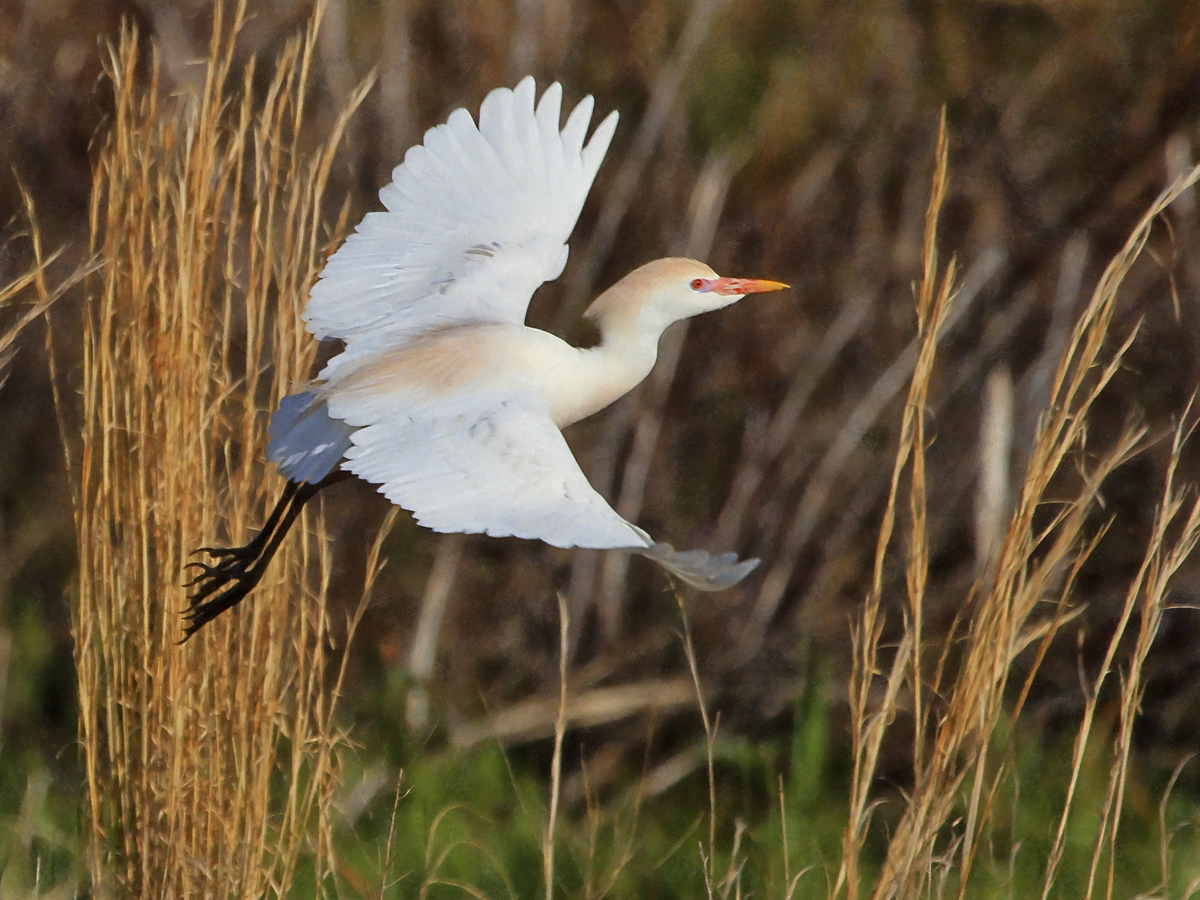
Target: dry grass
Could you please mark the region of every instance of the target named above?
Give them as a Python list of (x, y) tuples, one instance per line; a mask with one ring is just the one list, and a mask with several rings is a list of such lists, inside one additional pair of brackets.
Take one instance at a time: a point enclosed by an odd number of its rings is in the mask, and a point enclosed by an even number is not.
[(92, 879), (98, 896), (256, 896), (286, 894), (304, 853), (313, 856), (319, 886), (332, 868), (329, 807), (340, 735), (333, 719), (338, 685), (334, 647), (350, 638), (323, 611), (331, 564), (320, 515), (311, 515), (281, 552), (251, 602), (180, 647), (184, 565), (195, 546), (244, 542), (281, 485), (261, 464), (268, 409), (309, 373), (315, 345), (303, 333), (298, 314), (331, 240), (320, 218), (324, 185), (348, 116), (311, 152), (300, 144), (319, 13), (303, 35), (289, 42), (265, 74), (268, 89), (256, 99), (256, 66), (233, 72), (233, 45), (245, 12), (244, 2), (226, 22), (219, 6), (200, 92), (167, 98), (160, 89), (157, 55), (145, 55), (135, 30), (125, 30), (108, 63), (116, 114), (95, 170), (91, 216), (92, 250), (103, 263), (87, 290), (76, 522), (79, 551), (78, 601), (73, 614)]
[(562, 751), (567, 719), (567, 664), (569, 648), (569, 614), (567, 601), (560, 593), (558, 600), (560, 623), (560, 659), (559, 680), (560, 686), (559, 699), (555, 722), (554, 749), (550, 773), (550, 805), (543, 845), (544, 888), (546, 900), (551, 900), (553, 895), (554, 875), (555, 838), (561, 786), (562, 760)]
[[(1111, 327), (1121, 284), (1145, 246), (1155, 220), (1200, 177), (1200, 168), (1186, 173), (1160, 194), (1106, 269), (1067, 342), (1005, 534), (962, 607), (955, 627), (939, 646), (926, 644), (923, 625), (929, 562), (925, 419), (939, 333), (952, 302), (953, 262), (938, 279), (936, 250), (937, 224), (947, 184), (947, 151), (943, 118), (932, 197), (929, 203), (917, 313), (920, 348), (905, 408), (890, 492), (876, 551), (873, 587), (855, 627), (851, 706), (854, 764), (850, 811), (834, 894), (856, 899), (863, 891), (860, 857), (880, 797), (875, 788), (882, 743), (899, 716), (913, 722), (913, 781), (898, 822), (890, 829), (883, 871), (868, 893), (877, 900), (967, 893), (972, 868), (996, 812), (997, 797), (1013, 764), (1003, 726), (1020, 718), (1040, 665), (1063, 625), (1081, 611), (1073, 594), (1076, 577), (1104, 531), (1089, 534), (1088, 526), (1101, 501), (1101, 488), (1109, 474), (1145, 446), (1146, 428), (1131, 424), (1099, 454), (1087, 455), (1088, 413), (1118, 370), (1138, 331), (1135, 325), (1109, 350)], [(1169, 583), (1200, 539), (1200, 503), (1175, 481), (1192, 414), (1191, 403), (1180, 412), (1153, 530), (1100, 666), (1087, 683), (1085, 709), (1076, 731), (1072, 778), (1043, 880), (1043, 898), (1053, 894), (1086, 748), (1099, 738), (1092, 733), (1101, 690), (1121, 665), (1117, 726), (1111, 738), (1113, 759), (1085, 896), (1112, 896), (1119, 827), (1130, 758), (1132, 728), (1144, 690), (1141, 672), (1159, 628)], [(907, 592), (902, 633), (894, 645), (884, 647), (884, 568), (903, 564)], [(894, 530), (907, 472), (908, 516), (902, 564), (892, 561)], [(1133, 630), (1134, 650), (1122, 657), (1118, 651)]]
[(58, 257), (58, 252), (47, 257), (43, 253), (32, 199), (23, 191), (29, 223), (29, 236), (33, 245), (34, 264), (26, 271), (12, 280), (0, 286), (0, 313), (16, 307), (18, 301), (27, 293), (36, 293), (38, 299), (0, 329), (0, 388), (7, 380), (7, 370), (18, 349), (18, 339), (29, 325), (46, 314), (54, 303), (81, 281), (97, 269), (98, 263), (90, 261), (79, 266), (51, 291), (45, 275)]
[[(23, 329), (50, 307), (49, 299), (44, 299), (0, 331), (0, 387), (6, 378), (5, 372), (16, 350), (16, 342)], [(43, 277), (46, 265), (37, 266), (0, 288), (0, 311), (15, 304), (15, 301), (41, 277)]]
[[(322, 607), (331, 566), (320, 515), (311, 513), (247, 605), (180, 649), (181, 568), (196, 545), (243, 542), (279, 488), (261, 462), (267, 411), (307, 373), (314, 350), (300, 328), (299, 311), (332, 238), (320, 226), (321, 198), (345, 118), (313, 150), (301, 137), (316, 26), (285, 48), (270, 73), (234, 72), (232, 45), (243, 11), (216, 28), (199, 94), (164, 97), (154, 59), (139, 57), (137, 36), (128, 32), (109, 62), (116, 114), (95, 175), (92, 212), (93, 250), (104, 267), (89, 282), (82, 389), (82, 446), (75, 441), (79, 595), (74, 617), (92, 871), (97, 894), (285, 894), (303, 856), (312, 853), (322, 887), (335, 866), (328, 801), (336, 775), (334, 707), (344, 668), (329, 648), (354, 630), (335, 628)], [(1147, 429), (1132, 424), (1097, 451), (1087, 444), (1089, 415), (1130, 349), (1137, 328), (1112, 336), (1118, 294), (1158, 215), (1198, 177), (1193, 170), (1157, 198), (1105, 272), (1065, 346), (1011, 512), (1000, 487), (981, 503), (980, 574), (948, 636), (928, 625), (937, 506), (928, 502), (926, 412), (935, 406), (938, 343), (1001, 263), (980, 252), (956, 296), (954, 264), (939, 271), (936, 234), (949, 176), (944, 126), (921, 252), (916, 339), (830, 423), (809, 414), (814, 391), (848, 344), (879, 326), (868, 314), (884, 287), (863, 281), (803, 364), (776, 408), (756, 410), (720, 523), (720, 546), (745, 544), (756, 510), (774, 531), (759, 594), (727, 612), (751, 622), (736, 660), (761, 654), (814, 535), (828, 530), (830, 548), (862, 532), (877, 484), (884, 502), (866, 603), (855, 625), (850, 700), (854, 769), (842, 857), (830, 893), (883, 898), (966, 892), (1012, 775), (1007, 723), (1020, 717), (1056, 636), (1080, 610), (1075, 581), (1102, 532), (1095, 527), (1105, 478), (1147, 444)], [(1153, 528), (1099, 665), (1089, 672), (1073, 750), (1073, 778), (1043, 878), (1043, 897), (1055, 893), (1087, 751), (1111, 740), (1112, 760), (1086, 894), (1112, 896), (1132, 731), (1169, 583), (1200, 536), (1200, 510), (1178, 486), (1186, 423), (1175, 431)], [(567, 691), (568, 668), (591, 606), (616, 657), (626, 618), (623, 562), (613, 556), (560, 606), (558, 697), (495, 716), (488, 735), (555, 734), (549, 809), (541, 844), (546, 895), (555, 889), (555, 829), (564, 830), (562, 744), (567, 724), (611, 721), (648, 708), (700, 707), (707, 762), (710, 807), (699, 859), (708, 896), (742, 896), (743, 828), (736, 824), (729, 852), (719, 851), (717, 731), (688, 617), (682, 622), (690, 676)], [(649, 112), (583, 261), (571, 274), (562, 317), (608, 258), (611, 244), (717, 3), (695, 4), (669, 65), (659, 68)], [(666, 365), (643, 399), (643, 412), (610, 428), (612, 457), (632, 433), (632, 462), (602, 467), (623, 511), (635, 518), (645, 505), (648, 469), (682, 433), (664, 414), (682, 338), (673, 338)], [(870, 884), (864, 847), (878, 820), (880, 764), (899, 722), (912, 723), (912, 785), (888, 832), (883, 874)], [(691, 251), (705, 256), (741, 156), (711, 155), (694, 191)], [(895, 466), (854, 478), (846, 464), (907, 382)], [(430, 591), (414, 672), (432, 672), (449, 581)], [(953, 378), (962, 384), (1030, 312), (1016, 301), (978, 354), (959, 359)], [(431, 826), (424, 889), (439, 883), (449, 850), (433, 851), (448, 809)], [(634, 854), (622, 850), (611, 872), (585, 875), (587, 895), (603, 893)], [(817, 150), (812, 177), (819, 191), (844, 153)], [(1119, 698), (1111, 736), (1095, 726), (1102, 690)], [(989, 432), (1011, 434), (1011, 401), (988, 406)], [(15, 290), (35, 285), (43, 304), (51, 300), (39, 248), (36, 268)], [(807, 416), (823, 451), (807, 461), (799, 424)], [(887, 608), (904, 610), (898, 640), (884, 639)], [(836, 595), (822, 563), (807, 592)], [(791, 872), (784, 829), (783, 883), (791, 896), (802, 873)], [(807, 477), (793, 510), (777, 498)], [(456, 731), (465, 743), (483, 735), (468, 722)], [(446, 545), (446, 570), (456, 569), (458, 543)], [(903, 572), (903, 603), (888, 595)], [(367, 571), (375, 574), (382, 545), (377, 541)], [(579, 553), (576, 573), (596, 562)], [(522, 595), (544, 596), (524, 581)]]

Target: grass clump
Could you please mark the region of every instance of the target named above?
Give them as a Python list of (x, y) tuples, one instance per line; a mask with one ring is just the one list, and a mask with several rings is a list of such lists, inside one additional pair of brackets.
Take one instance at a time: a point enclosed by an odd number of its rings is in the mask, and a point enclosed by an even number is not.
[[(855, 664), (851, 691), (855, 772), (842, 866), (834, 893), (856, 899), (863, 891), (857, 864), (874, 807), (872, 788), (882, 736), (902, 712), (913, 720), (913, 784), (902, 815), (890, 833), (883, 870), (869, 893), (874, 898), (923, 896), (952, 884), (963, 897), (982, 842), (988, 837), (998, 793), (1011, 774), (1010, 723), (1019, 720), (1040, 664), (1064, 625), (1081, 612), (1074, 595), (1076, 577), (1100, 538), (1087, 530), (1107, 477), (1144, 447), (1146, 428), (1130, 424), (1110, 446), (1088, 460), (1084, 455), (1092, 406), (1118, 371), (1138, 329), (1121, 336), (1115, 350), (1107, 351), (1120, 286), (1144, 247), (1155, 219), (1200, 177), (1195, 168), (1163, 191), (1143, 216), (1121, 250), (1112, 258), (1076, 324), (1054, 379), (1049, 407), (1042, 417), (1006, 533), (964, 603), (958, 622), (940, 647), (927, 647), (922, 624), (928, 571), (923, 418), (938, 328), (950, 297), (948, 272), (938, 289), (934, 283), (936, 223), (946, 182), (946, 142), (940, 137), (935, 187), (927, 219), (924, 274), (918, 294), (918, 321), (923, 345), (912, 381), (888, 507), (877, 550), (874, 586), (855, 631)], [(1136, 644), (1120, 675), (1117, 726), (1110, 737), (1112, 758), (1087, 875), (1087, 897), (1103, 883), (1112, 896), (1133, 723), (1142, 700), (1141, 672), (1160, 625), (1169, 581), (1200, 540), (1200, 502), (1174, 482), (1192, 412), (1190, 404), (1180, 412), (1154, 527), (1099, 669), (1090, 677), (1055, 837), (1042, 874), (1041, 896), (1053, 893), (1077, 799), (1075, 790), (1093, 734), (1097, 704), (1118, 660), (1122, 642), (1132, 639)], [(881, 655), (882, 576), (905, 467), (908, 471), (909, 526), (904, 564), (907, 593), (902, 636), (885, 663)], [(1065, 470), (1072, 459), (1080, 461), (1072, 485), (1063, 486)]]
[(322, 194), (346, 116), (314, 150), (300, 144), (319, 14), (261, 75), (253, 61), (235, 73), (232, 50), (247, 9), (241, 2), (227, 23), (218, 4), (208, 60), (197, 92), (165, 97), (159, 86), (159, 62), (132, 27), (125, 29), (107, 67), (116, 112), (95, 167), (91, 214), (92, 250), (101, 266), (87, 284), (79, 425), (83, 440), (66, 440), (74, 458), (79, 581), (73, 624), (87, 793), (85, 807), (93, 890), (130, 896), (285, 895), (303, 853), (315, 856), (321, 885), (330, 874), (328, 808), (339, 732), (334, 720), (337, 634), (321, 603), (331, 564), (319, 514), (286, 545), (243, 616), (228, 616), (182, 647), (180, 613), (185, 607), (184, 568), (194, 547), (244, 541), (278, 485), (260, 459), (269, 409), (309, 370), (314, 351), (298, 317), (331, 239), (322, 226)]

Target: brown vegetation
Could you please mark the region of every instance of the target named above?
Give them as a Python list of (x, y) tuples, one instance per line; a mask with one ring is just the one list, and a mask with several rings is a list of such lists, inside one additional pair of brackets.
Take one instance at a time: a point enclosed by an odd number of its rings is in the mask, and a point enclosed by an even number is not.
[[(1135, 17), (1119, 3), (867, 6), (851, 17), (834, 5), (740, 2), (400, 4), (376, 12), (332, 2), (322, 31), (292, 37), (308, 8), (252, 21), (237, 48), (167, 3), (135, 12), (142, 29), (123, 32), (101, 89), (63, 56), (61, 91), (94, 97), (91, 212), (67, 200), (40, 168), (27, 178), (50, 247), (73, 235), (67, 266), (96, 254), (104, 267), (58, 307), (54, 342), (61, 427), (29, 343), (0, 404), (39, 400), (33, 424), (0, 435), (10, 459), (39, 459), (3, 477), (5, 511), (61, 478), (54, 435), (70, 450), (79, 574), (74, 620), (94, 869), (139, 892), (184, 891), (207, 882), (286, 890), (304, 834), (326, 841), (336, 741), (332, 684), (406, 665), (427, 689), (408, 710), (461, 740), (540, 738), (573, 725), (620, 749), (592, 768), (592, 792), (619, 785), (647, 759), (646, 785), (668, 785), (702, 762), (694, 706), (720, 713), (721, 733), (770, 734), (787, 727), (799, 695), (825, 659), (855, 765), (838, 891), (892, 897), (965, 883), (1005, 789), (1013, 718), (1073, 736), (1076, 776), (1088, 748), (1107, 741), (1114, 759), (1091, 874), (1096, 892), (1110, 875), (1139, 719), (1143, 758), (1170, 771), (1191, 750), (1200, 722), (1195, 680), (1196, 619), (1182, 607), (1197, 590), (1194, 447), (1188, 441), (1200, 346), (1200, 239), (1190, 169), (1200, 105), (1195, 4), (1159, 4)], [(253, 600), (193, 645), (177, 649), (181, 567), (193, 546), (244, 540), (279, 486), (261, 459), (267, 411), (314, 362), (297, 316), (323, 257), (422, 128), (528, 71), (622, 112), (622, 126), (585, 212), (565, 277), (536, 297), (530, 321), (575, 337), (583, 300), (636, 263), (673, 252), (706, 256), (718, 270), (791, 281), (794, 295), (746, 302), (666, 336), (657, 372), (638, 393), (568, 435), (593, 481), (624, 514), (674, 542), (762, 556), (763, 568), (741, 588), (688, 609), (686, 653), (659, 573), (640, 562), (513, 541), (432, 537), (399, 518), (363, 640), (348, 669), (341, 655), (377, 561), (365, 548), (387, 508), (368, 488), (331, 495), (284, 548)], [(33, 592), (51, 609), (68, 579), (45, 559), (66, 542), (67, 516), (49, 499), (31, 523), (5, 524), (3, 598)], [(78, 179), (81, 153), (53, 156), (28, 85), (5, 95), (17, 123), (0, 150), (27, 165), (31, 146)], [(885, 877), (868, 887), (857, 864), (884, 779), (901, 786), (908, 799), (889, 820)], [(0, 274), (50, 298), (40, 249), (6, 254)], [(378, 62), (380, 86), (348, 125), (358, 79)], [(50, 42), (56, 32), (27, 10), (20, 26)], [(568, 629), (561, 655), (555, 597), (562, 592)], [(274, 771), (288, 773), (284, 804), (267, 787)], [(699, 701), (687, 699), (679, 677), (690, 662)], [(947, 104), (948, 143), (933, 143), (941, 105)], [(5, 62), (30, 52), (3, 32)], [(1071, 814), (1070, 796), (1053, 847), (1060, 856)], [(939, 275), (939, 250), (962, 265)], [(207, 46), (208, 68), (185, 64)], [(656, 708), (669, 724), (648, 736)], [(936, 155), (935, 203), (925, 203)]]
[[(355, 628), (334, 628), (320, 600), (331, 575), (327, 537), (319, 515), (284, 549), (249, 615), (227, 618), (190, 645), (181, 646), (182, 577), (190, 549), (246, 536), (254, 512), (279, 485), (251, 449), (264, 442), (266, 419), (257, 401), (276, 402), (311, 366), (313, 345), (303, 338), (298, 315), (330, 240), (320, 217), (320, 204), (340, 127), (313, 151), (298, 148), (315, 29), (289, 43), (271, 70), (265, 100), (255, 102), (253, 65), (232, 81), (229, 51), (245, 10), (239, 7), (232, 26), (217, 18), (208, 71), (199, 94), (166, 99), (160, 92), (158, 59), (140, 53), (135, 30), (125, 31), (110, 60), (116, 115), (97, 164), (92, 207), (93, 248), (104, 266), (88, 283), (85, 305), (81, 440), (76, 493), (80, 572), (74, 626), (93, 871), (99, 890), (130, 896), (260, 895), (269, 888), (286, 894), (300, 854), (315, 838), (319, 864), (328, 857), (329, 792), (333, 789), (337, 652)], [(64, 444), (74, 452), (76, 437), (64, 432)]]

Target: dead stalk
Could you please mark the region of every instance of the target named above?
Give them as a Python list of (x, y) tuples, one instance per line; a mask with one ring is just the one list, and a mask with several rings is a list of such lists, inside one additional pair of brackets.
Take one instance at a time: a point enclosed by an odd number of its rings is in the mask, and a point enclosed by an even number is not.
[[(246, 540), (279, 484), (261, 465), (268, 408), (308, 373), (314, 351), (298, 317), (331, 238), (322, 221), (322, 195), (349, 110), (314, 154), (298, 152), (305, 92), (322, 7), (273, 64), (264, 99), (254, 100), (252, 64), (243, 79), (230, 79), (234, 44), (246, 12), (243, 1), (228, 20), (217, 5), (205, 80), (195, 95), (168, 96), (159, 82), (158, 58), (142, 56), (132, 27), (110, 53), (108, 71), (115, 102), (113, 122), (94, 174), (91, 250), (102, 266), (87, 282), (83, 360), (82, 435), (76, 515), (80, 561), (78, 603), (73, 615), (93, 882), (101, 892), (157, 896), (285, 894), (303, 854), (314, 854), (319, 885), (331, 871), (328, 798), (336, 768), (335, 695), (325, 691), (335, 633), (322, 602), (332, 569), (321, 515), (310, 515), (245, 608), (225, 617), (183, 648), (177, 645), (185, 596), (183, 567), (194, 547)], [(348, 641), (356, 620), (337, 636)]]
[[(1089, 409), (1117, 371), (1137, 332), (1136, 326), (1105, 354), (1120, 284), (1144, 248), (1154, 219), (1200, 176), (1200, 168), (1171, 184), (1149, 209), (1103, 275), (1066, 344), (1007, 529), (966, 604), (969, 613), (952, 630), (932, 672), (923, 667), (923, 604), (928, 578), (923, 412), (926, 407), (938, 326), (951, 299), (952, 265), (938, 284), (935, 240), (938, 208), (945, 191), (945, 129), (940, 134), (935, 185), (926, 220), (924, 271), (917, 298), (918, 330), (922, 342), (904, 414), (888, 503), (879, 535), (872, 589), (853, 632), (854, 664), (850, 695), (855, 766), (842, 861), (834, 893), (859, 896), (859, 859), (874, 803), (870, 793), (883, 737), (898, 712), (901, 693), (916, 724), (913, 749), (914, 784), (901, 819), (891, 833), (884, 870), (872, 893), (874, 898), (913, 897), (946, 890), (945, 875), (957, 860), (958, 896), (962, 898), (979, 844), (1010, 766), (1009, 748), (995, 745), (999, 726), (1020, 715), (1038, 667), (1059, 630), (1078, 613), (1070, 598), (1077, 573), (1100, 538), (1084, 531), (1106, 477), (1142, 447), (1146, 429), (1132, 426), (1078, 475), (1076, 488), (1055, 503), (1049, 523), (1034, 519), (1052, 501), (1051, 486), (1063, 481), (1064, 463), (1085, 446)], [(1111, 898), (1116, 842), (1134, 719), (1142, 696), (1141, 670), (1158, 629), (1168, 581), (1200, 540), (1200, 501), (1184, 512), (1183, 494), (1173, 482), (1185, 430), (1177, 432), (1156, 527), (1088, 701), (1076, 741), (1072, 778), (1047, 870), (1042, 896), (1049, 896), (1063, 852), (1067, 823), (1094, 717), (1096, 696), (1114, 665), (1119, 642), (1140, 608), (1137, 647), (1122, 672), (1120, 728), (1114, 740), (1114, 761), (1092, 861), (1091, 895), (1107, 853), (1106, 895)], [(903, 470), (910, 472), (910, 527), (906, 569), (907, 603), (903, 634), (886, 668), (880, 661), (884, 567), (895, 524), (896, 499)], [(1018, 655), (1031, 646), (1036, 651), (1014, 703), (1004, 701)], [(945, 829), (960, 801), (967, 805), (948, 844)], [(881, 699), (872, 692), (877, 676), (887, 679)], [(953, 683), (942, 686), (953, 657)]]

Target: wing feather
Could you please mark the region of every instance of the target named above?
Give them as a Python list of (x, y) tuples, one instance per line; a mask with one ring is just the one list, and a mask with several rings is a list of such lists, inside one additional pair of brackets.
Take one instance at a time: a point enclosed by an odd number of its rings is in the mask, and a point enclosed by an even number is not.
[(434, 530), (539, 539), (555, 546), (629, 550), (648, 557), (684, 581), (703, 591), (725, 590), (741, 581), (759, 564), (757, 559), (739, 561), (733, 552), (714, 556), (702, 550), (678, 551), (620, 517), (587, 481), (560, 432), (546, 413), (524, 399), (503, 394), (476, 391), (455, 393), (441, 401), (413, 403), (410, 397), (333, 394), (328, 400), (332, 416), (362, 425), (352, 431), (342, 468), (374, 484), (391, 501), (411, 511), (419, 523)]
[(455, 110), (444, 124), (427, 131), (423, 144), (411, 148), (379, 195), (386, 211), (369, 213), (328, 263), (312, 290), (304, 317), (309, 330), (320, 338), (338, 337), (348, 342), (346, 354), (354, 355), (357, 346), (396, 344), (445, 325), (472, 322), (522, 323), (533, 291), (543, 282), (558, 277), (566, 261), (566, 243), (615, 130), (617, 113), (609, 114), (584, 145), (594, 103), (589, 96), (577, 104), (560, 131), (562, 89), (556, 83), (546, 90), (535, 108), (535, 84), (527, 77), (514, 90), (498, 89), (488, 94), (481, 105), (478, 127), (466, 110)]
[(461, 532), (538, 539), (559, 547), (650, 549), (653, 542), (639, 529), (622, 519), (590, 485), (550, 416), (521, 398), (485, 393), (455, 393), (451, 399), (414, 406), (389, 403), (387, 411), (372, 403), (333, 395), (328, 399), (331, 415), (359, 422), (365, 412), (374, 421), (353, 431), (343, 468), (377, 485), (389, 500), (411, 511), (419, 523), (438, 532)]
[(535, 118), (538, 131), (537, 141), (543, 149), (544, 155), (543, 161), (548, 175), (553, 180), (561, 179), (563, 172), (563, 152), (562, 141), (559, 131), (559, 125), (561, 118), (561, 86), (555, 82), (544, 92), (538, 105)]

